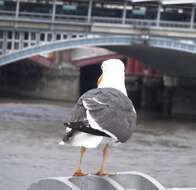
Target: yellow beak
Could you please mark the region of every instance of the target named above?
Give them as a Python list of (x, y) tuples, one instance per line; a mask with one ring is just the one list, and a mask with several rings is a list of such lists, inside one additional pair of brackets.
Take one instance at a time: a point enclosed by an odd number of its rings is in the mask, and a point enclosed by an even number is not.
[(97, 85), (99, 85), (102, 80), (103, 76), (104, 75), (100, 75), (100, 76), (97, 81)]

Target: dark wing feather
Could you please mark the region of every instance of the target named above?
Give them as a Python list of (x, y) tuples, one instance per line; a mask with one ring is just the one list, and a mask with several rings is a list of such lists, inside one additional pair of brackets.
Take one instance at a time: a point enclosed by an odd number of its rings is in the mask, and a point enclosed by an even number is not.
[(94, 89), (87, 92), (82, 96), (80, 97), (71, 114), (70, 121), (74, 122), (75, 121), (82, 121), (86, 119), (86, 107), (90, 114), (100, 127), (110, 132), (116, 136), (120, 142), (126, 142), (131, 135), (133, 130), (136, 126), (136, 114), (132, 103), (130, 99), (121, 92), (115, 89), (111, 88), (97, 88), (99, 89)]

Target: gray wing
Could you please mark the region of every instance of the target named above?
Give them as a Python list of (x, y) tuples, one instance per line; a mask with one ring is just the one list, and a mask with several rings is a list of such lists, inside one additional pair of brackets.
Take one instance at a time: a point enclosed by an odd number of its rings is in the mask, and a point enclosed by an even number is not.
[(86, 119), (86, 111), (87, 109), (92, 117), (101, 128), (111, 133), (118, 138), (119, 142), (124, 142), (128, 140), (132, 133), (132, 132), (136, 126), (136, 113), (132, 103), (130, 99), (118, 90), (111, 88), (97, 88), (99, 89), (94, 89), (87, 92), (82, 96), (80, 98), (72, 111), (70, 121), (81, 121)]

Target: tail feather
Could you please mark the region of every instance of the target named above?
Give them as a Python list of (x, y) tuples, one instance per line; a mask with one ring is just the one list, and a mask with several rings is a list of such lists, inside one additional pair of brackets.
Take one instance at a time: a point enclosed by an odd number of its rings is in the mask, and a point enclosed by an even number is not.
[(62, 140), (64, 142), (68, 142), (73, 135), (74, 134), (74, 130), (73, 129), (70, 131), (65, 133), (65, 134)]
[(68, 122), (64, 123), (65, 127), (67, 128), (67, 127), (71, 129), (72, 130), (67, 133), (66, 134), (65, 140), (69, 140), (69, 138), (71, 138), (75, 132), (82, 132), (98, 136), (101, 136), (110, 137), (109, 135), (103, 132), (98, 130), (91, 127), (90, 126), (88, 122), (89, 121), (79, 121), (75, 122)]

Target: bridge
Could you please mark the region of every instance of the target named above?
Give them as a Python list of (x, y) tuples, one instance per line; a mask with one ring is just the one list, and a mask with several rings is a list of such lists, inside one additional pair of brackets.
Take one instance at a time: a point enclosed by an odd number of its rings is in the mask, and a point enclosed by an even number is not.
[[(187, 76), (196, 76), (194, 71), (196, 58), (195, 54), (196, 49), (195, 40), (196, 35), (195, 12), (195, 6), (189, 2), (189, 7), (185, 6), (183, 0), (176, 8), (182, 12), (188, 9), (189, 13), (189, 20), (184, 21), (165, 20), (161, 19), (161, 15), (166, 12), (166, 8), (173, 8), (177, 1), (169, 1), (163, 0), (161, 4), (153, 0), (153, 10), (155, 9), (156, 15), (150, 19), (133, 18), (129, 16), (129, 11), (136, 6), (144, 8), (149, 6), (149, 2), (136, 0), (129, 2), (122, 2), (117, 6), (121, 7), (121, 17), (117, 14), (115, 17), (110, 15), (100, 16), (99, 9), (99, 1), (84, 1), (85, 5), (86, 13), (75, 14), (74, 7), (69, 7), (73, 12), (59, 12), (57, 0), (45, 5), (51, 11), (41, 12), (29, 12), (25, 10), (25, 2), (18, 0), (19, 1), (5, 1), (5, 8), (1, 8), (0, 13), (0, 24), (3, 29), (0, 30), (0, 65), (4, 65), (10, 63), (42, 53), (71, 49), (86, 46), (95, 46), (104, 47), (121, 53), (125, 55), (135, 57), (143, 61), (147, 65), (155, 66), (164, 72), (169, 72), (169, 74), (176, 74)], [(117, 13), (117, 9), (110, 9), (116, 5), (112, 0), (111, 2), (103, 3), (102, 8), (108, 7), (108, 12), (112, 10)], [(158, 60), (162, 57), (165, 57), (166, 53), (168, 55), (166, 61)], [(183, 66), (189, 64), (190, 69), (184, 70)], [(175, 59), (179, 63), (174, 65)], [(75, 6), (81, 6), (79, 3)], [(13, 5), (12, 9), (8, 8)], [(6, 9), (6, 2), (8, 4)]]
[[(25, 48), (23, 48), (20, 50), (5, 54), (0, 57), (0, 65), (4, 65), (9, 63), (23, 59), (36, 55), (40, 53), (46, 53), (56, 51), (71, 49), (86, 46), (95, 46), (106, 47), (109, 49), (113, 49), (119, 52), (120, 51), (119, 47), (122, 46), (129, 49), (129, 51), (135, 52), (135, 57), (136, 55), (140, 59), (141, 54), (144, 54), (145, 51), (151, 52), (152, 54), (156, 51), (153, 49), (163, 49), (159, 50), (166, 53), (173, 52), (172, 56), (173, 55), (177, 55), (182, 54), (187, 54), (187, 60), (188, 58), (194, 62), (195, 58), (194, 54), (196, 54), (196, 44), (190, 44), (184, 43), (174, 39), (155, 37), (146, 38), (146, 36), (105, 36), (107, 37), (102, 36), (98, 36), (90, 37), (86, 36), (81, 38), (65, 40), (54, 41), (50, 43), (43, 44)], [(127, 53), (123, 50), (125, 55)], [(194, 71), (192, 74), (194, 75)]]

